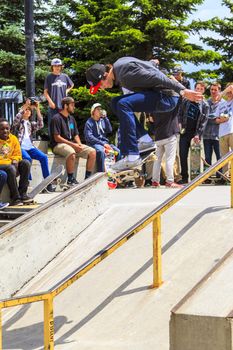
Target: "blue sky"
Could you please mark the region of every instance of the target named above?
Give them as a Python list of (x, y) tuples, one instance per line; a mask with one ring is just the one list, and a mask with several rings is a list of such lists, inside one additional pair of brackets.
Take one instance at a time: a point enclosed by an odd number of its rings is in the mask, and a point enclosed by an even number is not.
[[(207, 20), (213, 17), (217, 16), (221, 18), (228, 17), (230, 17), (230, 11), (227, 7), (222, 5), (221, 0), (205, 0), (203, 4), (197, 7), (197, 11), (190, 16), (190, 20)], [(196, 70), (200, 69), (194, 65), (190, 63), (182, 65), (184, 69), (188, 72), (198, 71)], [(199, 38), (196, 34), (196, 36), (191, 36), (189, 41), (192, 42), (197, 43), (199, 42)], [(202, 65), (202, 68), (210, 68), (210, 65)], [(208, 36), (208, 32), (202, 34), (204, 35)], [(211, 34), (213, 38), (213, 33), (211, 33)]]

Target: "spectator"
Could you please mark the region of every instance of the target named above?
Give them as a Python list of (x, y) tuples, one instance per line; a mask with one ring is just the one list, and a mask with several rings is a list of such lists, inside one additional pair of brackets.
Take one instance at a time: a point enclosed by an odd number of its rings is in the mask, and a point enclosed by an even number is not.
[(118, 154), (117, 159), (120, 159), (120, 151), (117, 147), (112, 144), (110, 146), (107, 136), (109, 134), (112, 132), (112, 127), (110, 122), (108, 118), (101, 108), (101, 104), (95, 103), (91, 108), (91, 117), (87, 120), (85, 124), (84, 131), (85, 138), (87, 145), (92, 147), (96, 150), (96, 154), (97, 172), (105, 172), (105, 157), (106, 153), (115, 150)]
[(48, 112), (48, 133), (50, 132), (50, 128), (51, 118), (56, 114), (62, 109), (62, 104), (61, 102), (63, 98), (67, 96), (67, 95), (74, 85), (72, 81), (67, 74), (62, 73), (63, 65), (61, 60), (55, 57), (51, 62), (51, 73), (46, 77), (44, 85), (44, 95), (47, 100), (49, 105)]
[[(219, 125), (216, 121), (216, 111), (220, 103), (222, 103), (224, 99), (221, 99), (221, 86), (218, 82), (213, 82), (210, 87), (210, 93), (211, 97), (206, 101), (209, 105), (209, 113), (207, 121), (203, 133), (203, 140), (205, 156), (205, 160), (210, 166), (212, 163), (212, 156), (213, 150), (218, 161), (221, 157), (220, 153), (219, 138)], [(218, 172), (215, 177), (221, 177)]]
[(170, 111), (174, 109), (179, 99), (178, 93), (191, 100), (198, 100), (202, 99), (201, 94), (187, 89), (179, 83), (168, 78), (155, 67), (153, 63), (147, 61), (143, 61), (133, 57), (124, 57), (119, 59), (111, 66), (107, 66), (100, 64), (96, 64), (92, 66), (87, 70), (86, 74), (87, 82), (91, 85), (90, 92), (94, 94), (100, 89), (113, 88), (114, 83), (135, 93), (116, 97), (112, 101), (112, 108), (114, 112), (118, 117), (120, 122), (121, 148), (121, 154), (125, 157), (114, 165), (112, 169), (119, 171), (141, 165), (141, 160), (138, 151), (142, 151), (154, 146), (154, 142), (142, 126), (135, 117), (134, 112), (149, 112), (156, 111), (154, 113)]
[(71, 186), (78, 183), (74, 176), (75, 161), (77, 156), (78, 157), (87, 159), (86, 167), (85, 180), (90, 176), (95, 164), (96, 156), (96, 151), (92, 148), (81, 143), (77, 126), (76, 122), (73, 116), (69, 115), (74, 112), (75, 104), (74, 99), (70, 97), (66, 97), (62, 99), (62, 110), (52, 118), (51, 123), (51, 145), (55, 154), (62, 156), (66, 158), (66, 168), (68, 177), (67, 184)]
[[(209, 111), (209, 107), (206, 101), (202, 101), (198, 103), (194, 102), (191, 102), (186, 99), (184, 99), (181, 104), (178, 111), (178, 118), (180, 126), (180, 132), (179, 151), (181, 167), (181, 174), (182, 178), (179, 182), (180, 184), (184, 184), (188, 183), (189, 174), (188, 173), (188, 154), (192, 139), (196, 144), (200, 143), (201, 136), (203, 132), (205, 124), (206, 124)], [(200, 81), (195, 84), (195, 91), (204, 94), (206, 86), (204, 82)]]
[[(226, 95), (226, 101), (223, 102), (219, 104), (217, 109), (216, 112), (216, 117), (217, 115), (216, 121), (220, 126), (219, 125), (219, 130), (220, 150), (221, 156), (223, 156), (231, 150), (233, 150), (233, 83), (228, 83), (225, 90), (223, 91), (223, 95)], [(228, 164), (223, 167), (223, 173), (225, 174), (228, 170)]]
[(179, 82), (187, 89), (190, 89), (191, 88), (190, 83), (190, 81), (186, 78), (183, 76), (183, 68), (182, 70), (181, 66), (175, 66), (172, 71), (172, 76)]
[(177, 134), (179, 133), (179, 129), (177, 113), (178, 106), (171, 112), (153, 115), (154, 122), (153, 129), (154, 127), (155, 140), (157, 148), (156, 154), (158, 159), (154, 163), (153, 168), (152, 183), (152, 187), (160, 187), (160, 177), (162, 160), (165, 153), (166, 171), (166, 179), (165, 186), (171, 188), (179, 188), (183, 187), (183, 186), (174, 182), (174, 165), (176, 156), (177, 146)]
[[(2, 192), (3, 188), (7, 181), (7, 174), (4, 170), (0, 170), (0, 195)], [(8, 202), (4, 202), (0, 201), (0, 210), (1, 210), (7, 207), (9, 204)]]
[[(42, 172), (43, 178), (49, 177), (50, 173), (48, 163), (48, 159), (47, 155), (35, 147), (32, 142), (32, 135), (44, 126), (42, 114), (41, 114), (39, 102), (33, 102), (33, 106), (29, 98), (19, 111), (14, 120), (12, 130), (13, 134), (17, 136), (21, 146), (22, 156), (23, 159), (27, 159), (31, 164), (33, 159), (40, 161)], [(37, 121), (31, 121), (32, 112), (35, 108), (37, 116)], [(54, 192), (54, 187), (50, 183), (46, 189), (49, 192)]]
[[(23, 205), (23, 203), (29, 203), (33, 201), (30, 197), (27, 196), (27, 191), (29, 183), (30, 163), (27, 159), (22, 159), (20, 144), (16, 136), (10, 133), (10, 127), (8, 122), (6, 119), (0, 118), (0, 170), (7, 172), (7, 182), (9, 187), (12, 203), (12, 205)], [(19, 174), (20, 178), (19, 179), (19, 186), (18, 186), (16, 178)]]

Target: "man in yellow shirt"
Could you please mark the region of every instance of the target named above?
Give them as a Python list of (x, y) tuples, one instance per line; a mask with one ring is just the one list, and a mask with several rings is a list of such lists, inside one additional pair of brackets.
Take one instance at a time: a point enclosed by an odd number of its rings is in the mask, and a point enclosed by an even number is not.
[[(22, 158), (20, 146), (18, 139), (10, 133), (10, 127), (8, 122), (6, 119), (0, 118), (0, 170), (4, 170), (7, 174), (7, 181), (9, 188), (12, 201), (12, 205), (23, 205), (23, 203), (29, 203), (32, 201), (27, 195), (27, 191), (29, 183), (28, 179), (30, 171), (30, 162)], [(19, 174), (19, 184), (18, 186), (16, 178)]]

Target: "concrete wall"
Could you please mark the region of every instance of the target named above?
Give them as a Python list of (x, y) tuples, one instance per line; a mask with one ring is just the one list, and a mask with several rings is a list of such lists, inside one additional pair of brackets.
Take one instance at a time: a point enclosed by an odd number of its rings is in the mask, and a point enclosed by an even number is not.
[(0, 264), (1, 268), (0, 279), (0, 299), (9, 297), (18, 290), (60, 252), (75, 238), (99, 216), (106, 210), (109, 204), (108, 189), (106, 182), (106, 178), (102, 175), (96, 174), (93, 179), (89, 179), (82, 184), (60, 195), (38, 208), (9, 224), (0, 230)]
[(176, 314), (172, 313), (170, 324), (170, 350), (233, 350), (232, 335), (232, 319), (224, 317), (204, 316)]

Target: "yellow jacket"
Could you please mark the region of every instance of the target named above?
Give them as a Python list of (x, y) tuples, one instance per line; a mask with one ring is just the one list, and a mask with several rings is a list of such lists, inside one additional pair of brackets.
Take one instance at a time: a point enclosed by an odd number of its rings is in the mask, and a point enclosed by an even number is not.
[(11, 134), (9, 134), (9, 136), (7, 140), (0, 139), (0, 165), (6, 165), (11, 164), (13, 160), (16, 160), (18, 163), (21, 159), (22, 161), (22, 155), (19, 141), (18, 141), (17, 137)]

